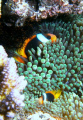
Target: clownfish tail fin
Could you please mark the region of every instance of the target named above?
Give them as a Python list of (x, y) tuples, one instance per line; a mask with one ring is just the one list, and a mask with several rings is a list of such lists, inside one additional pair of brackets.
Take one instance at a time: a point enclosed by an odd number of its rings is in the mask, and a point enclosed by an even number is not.
[(62, 90), (60, 89), (55, 91), (54, 92), (54, 97), (55, 99), (59, 98), (59, 97), (61, 94)]

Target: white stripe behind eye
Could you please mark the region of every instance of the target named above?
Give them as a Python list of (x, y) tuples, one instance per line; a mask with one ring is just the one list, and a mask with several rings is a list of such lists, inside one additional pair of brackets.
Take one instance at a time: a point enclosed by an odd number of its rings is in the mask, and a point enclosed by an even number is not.
[(43, 93), (44, 98), (44, 102), (46, 102), (47, 97), (46, 99), (46, 93)]
[(37, 34), (38, 41), (39, 39), (40, 41), (46, 43), (44, 42), (50, 41), (42, 34), (41, 33)]

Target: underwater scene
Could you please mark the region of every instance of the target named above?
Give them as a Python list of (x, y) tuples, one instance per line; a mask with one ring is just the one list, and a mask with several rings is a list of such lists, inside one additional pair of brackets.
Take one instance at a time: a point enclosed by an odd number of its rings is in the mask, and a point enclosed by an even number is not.
[(83, 120), (83, 0), (0, 0), (0, 120)]

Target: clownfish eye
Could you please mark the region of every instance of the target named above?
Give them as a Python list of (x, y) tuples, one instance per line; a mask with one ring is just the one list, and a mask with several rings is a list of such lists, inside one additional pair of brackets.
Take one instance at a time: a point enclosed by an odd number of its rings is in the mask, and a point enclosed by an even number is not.
[(47, 39), (51, 39), (51, 36), (49, 35), (46, 36)]

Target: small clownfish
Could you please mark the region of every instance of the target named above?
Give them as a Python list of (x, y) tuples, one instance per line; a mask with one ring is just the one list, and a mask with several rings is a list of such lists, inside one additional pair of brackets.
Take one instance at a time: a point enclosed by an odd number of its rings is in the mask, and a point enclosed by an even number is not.
[(16, 54), (14, 57), (15, 60), (22, 63), (25, 63), (26, 60), (24, 59), (27, 59), (28, 55), (27, 56), (27, 51), (31, 49), (31, 48), (36, 49), (37, 49), (37, 45), (38, 47), (40, 43), (45, 43), (50, 40), (53, 42), (51, 43), (56, 42), (57, 38), (56, 35), (48, 33), (49, 34), (45, 34), (45, 37), (43, 34), (39, 33), (40, 34), (34, 35), (31, 37), (25, 40), (21, 48), (20, 48), (15, 52)]
[(60, 96), (62, 91), (60, 90), (56, 90), (54, 91), (47, 91), (44, 93), (43, 94), (39, 99), (39, 104), (43, 104), (47, 101), (54, 102), (54, 99), (60, 98), (58, 97)]

